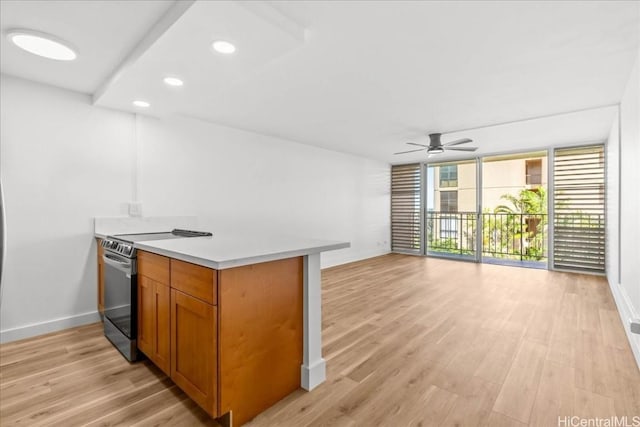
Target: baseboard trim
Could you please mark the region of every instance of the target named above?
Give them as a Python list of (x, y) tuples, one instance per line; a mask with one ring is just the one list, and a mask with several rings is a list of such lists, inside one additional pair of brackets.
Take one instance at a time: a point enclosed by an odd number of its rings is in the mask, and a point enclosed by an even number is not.
[[(334, 259), (329, 256), (325, 256), (325, 254), (330, 255), (329, 253), (323, 253), (321, 257), (321, 269), (323, 270), (345, 265), (373, 258), (390, 254), (392, 252), (388, 249), (383, 249), (381, 250), (371, 251), (360, 253), (352, 254), (351, 256), (342, 258)], [(325, 261), (327, 257), (329, 260)]]
[(326, 380), (326, 364), (325, 359), (321, 358), (315, 362), (310, 366), (301, 365), (301, 387), (309, 392), (322, 383)]
[(640, 335), (632, 333), (630, 329), (630, 325), (631, 319), (638, 318), (638, 314), (635, 311), (628, 296), (624, 287), (620, 284), (613, 284), (609, 283), (610, 288), (620, 316), (622, 323), (639, 370), (640, 370)]
[(60, 318), (48, 321), (36, 323), (0, 331), (0, 343), (5, 343), (33, 337), (74, 327), (94, 323), (101, 320), (98, 311), (93, 311), (66, 317)]

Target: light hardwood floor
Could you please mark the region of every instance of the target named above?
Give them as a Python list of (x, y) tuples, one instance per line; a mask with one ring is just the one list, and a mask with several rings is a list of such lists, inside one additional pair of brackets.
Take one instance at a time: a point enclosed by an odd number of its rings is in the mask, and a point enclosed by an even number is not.
[[(414, 425), (557, 426), (557, 416), (603, 417), (640, 415), (640, 378), (605, 279), (600, 277), (415, 257), (392, 254), (323, 271), (323, 335), (328, 381), (309, 393), (299, 389), (253, 420), (251, 426), (397, 426)], [(93, 325), (0, 346), (0, 425), (63, 425), (142, 425), (146, 426), (217, 425), (148, 361), (129, 365), (103, 337), (100, 325)]]

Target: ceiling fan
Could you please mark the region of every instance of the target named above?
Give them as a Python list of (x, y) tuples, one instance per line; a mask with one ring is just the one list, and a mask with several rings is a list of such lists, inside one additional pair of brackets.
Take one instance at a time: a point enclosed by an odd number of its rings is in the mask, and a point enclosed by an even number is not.
[(458, 147), (459, 145), (466, 144), (473, 141), (471, 139), (467, 138), (460, 139), (442, 144), (440, 140), (442, 133), (433, 133), (429, 135), (430, 141), (430, 145), (418, 144), (420, 143), (407, 142), (407, 144), (422, 147), (422, 148), (406, 151), (393, 153), (396, 155), (426, 150), (429, 156), (442, 153), (445, 151), (462, 151), (471, 152), (476, 151), (479, 147)]

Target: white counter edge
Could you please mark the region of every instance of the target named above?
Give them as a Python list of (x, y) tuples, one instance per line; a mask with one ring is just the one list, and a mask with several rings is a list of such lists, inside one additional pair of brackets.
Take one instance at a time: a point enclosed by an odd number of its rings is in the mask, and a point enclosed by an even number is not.
[(202, 266), (219, 270), (272, 261), (302, 256), (339, 249), (350, 248), (350, 242), (341, 242), (318, 246), (302, 248), (288, 251), (278, 252), (257, 256), (219, 261), (197, 257), (177, 251), (169, 250), (155, 247), (152, 243), (146, 243), (142, 242), (133, 244), (135, 248), (187, 262)]

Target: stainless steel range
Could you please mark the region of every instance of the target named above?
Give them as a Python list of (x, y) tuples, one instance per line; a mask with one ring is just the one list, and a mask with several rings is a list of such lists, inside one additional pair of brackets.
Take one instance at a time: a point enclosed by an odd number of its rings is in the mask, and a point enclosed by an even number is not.
[(129, 361), (136, 361), (138, 356), (137, 347), (137, 251), (134, 246), (137, 242), (183, 238), (212, 236), (212, 233), (175, 229), (170, 232), (131, 234), (109, 236), (101, 242), (104, 249), (104, 334)]

